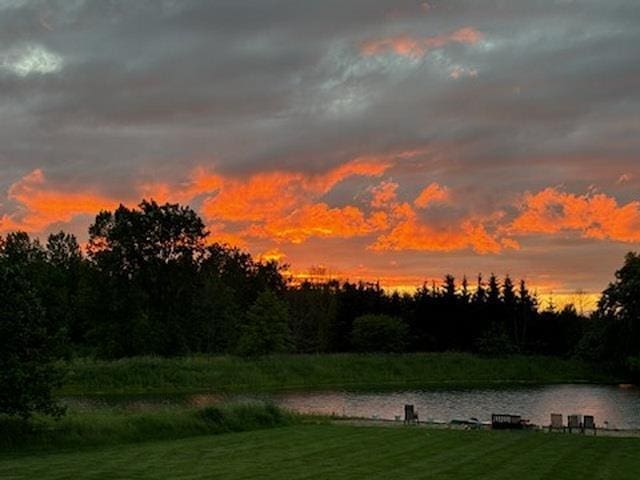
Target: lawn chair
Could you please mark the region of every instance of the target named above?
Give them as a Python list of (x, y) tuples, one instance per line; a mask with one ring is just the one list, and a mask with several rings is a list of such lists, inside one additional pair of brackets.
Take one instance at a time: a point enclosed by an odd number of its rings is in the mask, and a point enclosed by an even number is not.
[(594, 417), (589, 415), (585, 415), (584, 418), (582, 426), (582, 433), (586, 433), (584, 431), (588, 429), (593, 430), (594, 437), (597, 433), (596, 428)]
[(414, 405), (410, 405), (406, 404), (404, 407), (404, 423), (406, 424), (410, 424), (414, 423), (418, 424), (419, 420), (418, 415), (414, 408)]
[(567, 426), (569, 433), (572, 433), (573, 428), (581, 431), (582, 427), (582, 416), (580, 415), (575, 414), (573, 415), (569, 415), (568, 418), (568, 422)]
[(560, 430), (565, 431), (565, 427), (563, 423), (563, 415), (561, 414), (551, 413), (550, 418), (551, 422), (549, 428), (549, 432), (550, 432), (555, 429), (556, 430)]

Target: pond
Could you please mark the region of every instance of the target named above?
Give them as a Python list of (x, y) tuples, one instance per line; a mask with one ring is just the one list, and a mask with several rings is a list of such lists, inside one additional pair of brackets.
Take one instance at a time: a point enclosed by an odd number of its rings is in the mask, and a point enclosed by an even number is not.
[(537, 425), (549, 425), (549, 413), (561, 413), (565, 416), (575, 413), (594, 416), (597, 424), (601, 427), (607, 421), (609, 428), (640, 429), (640, 389), (634, 386), (590, 385), (565, 384), (494, 389), (451, 389), (385, 392), (353, 392), (343, 391), (321, 392), (293, 392), (273, 394), (224, 396), (216, 394), (201, 394), (176, 397), (118, 397), (98, 398), (77, 397), (64, 399), (75, 408), (94, 408), (102, 406), (120, 406), (133, 410), (143, 410), (180, 405), (205, 406), (212, 405), (225, 401), (271, 400), (283, 407), (302, 413), (308, 413), (392, 420), (403, 413), (404, 404), (413, 404), (421, 419), (446, 422), (456, 419), (477, 418), (482, 421), (490, 421), (492, 413), (504, 413), (520, 415)]
[(320, 413), (372, 418), (391, 419), (403, 414), (403, 404), (414, 404), (421, 420), (448, 421), (473, 417), (483, 421), (490, 421), (492, 413), (504, 413), (520, 415), (538, 425), (549, 425), (550, 413), (562, 413), (565, 417), (570, 414), (594, 415), (598, 426), (607, 422), (610, 428), (640, 429), (640, 391), (637, 387), (593, 385), (575, 385), (571, 384), (507, 389), (439, 390), (423, 391), (408, 391), (377, 393), (352, 393), (346, 392), (316, 393), (291, 393), (277, 398), (278, 403), (285, 407), (304, 413)]

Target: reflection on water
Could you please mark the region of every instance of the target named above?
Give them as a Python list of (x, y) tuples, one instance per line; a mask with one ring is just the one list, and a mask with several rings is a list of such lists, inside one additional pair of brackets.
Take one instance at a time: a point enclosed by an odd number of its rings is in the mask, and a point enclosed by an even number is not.
[(342, 392), (320, 393), (292, 393), (278, 398), (278, 402), (285, 407), (298, 411), (361, 417), (391, 419), (402, 414), (404, 404), (414, 404), (422, 420), (447, 421), (475, 417), (483, 421), (490, 421), (492, 413), (504, 413), (517, 414), (537, 425), (549, 425), (550, 413), (574, 414), (593, 415), (598, 425), (603, 425), (606, 420), (611, 428), (640, 428), (640, 390), (636, 388), (624, 388), (600, 385), (554, 385), (501, 390), (489, 389), (425, 391), (409, 391), (386, 393), (356, 393)]
[(490, 420), (492, 413), (507, 413), (521, 415), (537, 425), (548, 425), (550, 413), (573, 414), (594, 415), (597, 425), (603, 425), (606, 420), (611, 428), (629, 428), (640, 429), (640, 389), (632, 386), (578, 385), (571, 384), (503, 389), (439, 390), (368, 393), (358, 392), (301, 392), (256, 396), (248, 395), (226, 396), (214, 394), (203, 394), (175, 397), (151, 397), (70, 398), (65, 400), (76, 409), (103, 407), (116, 407), (137, 411), (187, 405), (201, 407), (220, 403), (227, 400), (244, 401), (269, 399), (282, 406), (302, 413), (317, 413), (331, 415), (391, 419), (402, 414), (404, 404), (414, 404), (422, 420), (447, 421), (475, 417), (484, 421)]

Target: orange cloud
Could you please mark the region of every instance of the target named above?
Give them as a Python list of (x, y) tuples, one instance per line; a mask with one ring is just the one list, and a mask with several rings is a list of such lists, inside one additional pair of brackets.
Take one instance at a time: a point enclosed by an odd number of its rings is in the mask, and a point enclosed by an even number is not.
[(369, 189), (372, 195), (371, 206), (375, 208), (385, 208), (396, 203), (397, 199), (397, 195), (396, 192), (399, 185), (396, 183), (389, 181), (384, 181), (378, 185)]
[(425, 187), (411, 204), (398, 202), (396, 192), (398, 185), (391, 182), (384, 182), (371, 189), (373, 196), (371, 206), (386, 210), (375, 212), (380, 215), (380, 230), (387, 230), (387, 232), (379, 236), (369, 248), (378, 251), (398, 251), (405, 250), (428, 251), (450, 251), (472, 249), (478, 253), (497, 253), (506, 248), (516, 249), (520, 246), (512, 239), (499, 239), (488, 232), (485, 223), (497, 224), (502, 217), (500, 212), (486, 218), (478, 219), (469, 218), (451, 223), (444, 227), (422, 220), (414, 208), (424, 209), (435, 203), (451, 202), (450, 189), (435, 182)]
[[(371, 199), (369, 205), (329, 205), (323, 197), (339, 183), (355, 176), (375, 178), (384, 175), (397, 156), (360, 157), (321, 174), (282, 171), (258, 173), (244, 179), (221, 175), (202, 168), (195, 169), (185, 181), (174, 183), (138, 182), (126, 204), (133, 205), (142, 197), (165, 201), (198, 204), (211, 232), (210, 240), (229, 243), (249, 249), (252, 239), (270, 239), (278, 243), (286, 242), (299, 244), (311, 238), (339, 238), (370, 237), (369, 249), (380, 251), (441, 251), (472, 250), (480, 254), (497, 253), (507, 249), (519, 249), (517, 235), (578, 233), (581, 237), (626, 242), (640, 242), (640, 201), (620, 205), (613, 197), (598, 193), (576, 195), (549, 188), (534, 194), (526, 193), (517, 205), (517, 214), (509, 217), (499, 210), (490, 215), (464, 214), (445, 223), (425, 217), (429, 207), (438, 202), (454, 202), (447, 187), (434, 182), (423, 189), (411, 203), (399, 199), (399, 184), (388, 180), (369, 188)], [(116, 207), (120, 201), (89, 188), (77, 191), (52, 185), (41, 170), (35, 170), (10, 186), (7, 195), (11, 210), (0, 218), (0, 231), (22, 230), (41, 235), (58, 223), (72, 222), (77, 217)], [(400, 155), (415, 155), (410, 151)]]
[(259, 257), (260, 260), (266, 262), (272, 261), (281, 262), (287, 255), (277, 248), (274, 249), (271, 249), (260, 254)]
[(511, 242), (503, 242), (488, 232), (482, 221), (469, 218), (443, 227), (432, 225), (420, 219), (412, 206), (407, 203), (402, 203), (395, 208), (393, 214), (398, 219), (394, 227), (387, 233), (378, 237), (377, 240), (368, 248), (378, 251), (396, 251), (405, 250), (428, 251), (453, 251), (467, 249), (471, 249), (480, 254), (497, 253), (504, 248), (514, 248), (515, 244)]
[(472, 27), (464, 27), (448, 34), (428, 37), (420, 37), (416, 38), (405, 35), (401, 35), (379, 39), (370, 40), (361, 44), (360, 50), (363, 55), (370, 56), (388, 53), (394, 53), (401, 56), (417, 58), (423, 56), (429, 51), (434, 49), (441, 48), (451, 43), (468, 44), (470, 45), (478, 42), (483, 38), (484, 34)]
[(352, 206), (347, 206), (336, 208), (330, 208), (326, 203), (318, 203), (305, 206), (282, 218), (275, 218), (261, 226), (255, 226), (251, 232), (253, 235), (291, 242), (297, 244), (302, 243), (310, 237), (322, 237), (347, 238), (366, 235), (381, 228), (380, 218), (374, 216), (371, 221), (366, 218), (364, 213), (359, 208)]
[(421, 192), (414, 201), (414, 205), (419, 208), (425, 208), (433, 203), (442, 202), (446, 202), (450, 200), (450, 193), (447, 187), (443, 187), (434, 182), (421, 191)]
[(219, 183), (219, 193), (206, 199), (201, 210), (206, 217), (236, 222), (245, 221), (264, 221), (269, 219), (280, 218), (303, 205), (307, 204), (331, 190), (335, 185), (351, 176), (379, 176), (391, 166), (391, 162), (385, 158), (361, 157), (333, 169), (323, 175), (308, 175), (298, 172), (287, 172), (281, 171), (255, 174), (247, 180), (226, 178)]
[(554, 188), (548, 188), (535, 194), (526, 193), (520, 206), (521, 212), (513, 221), (508, 229), (514, 234), (530, 234), (534, 233), (555, 234), (562, 232), (578, 232), (583, 238), (606, 239), (623, 242), (640, 242), (640, 202), (634, 201), (620, 206), (614, 198), (604, 194), (586, 195), (577, 195), (560, 191)]
[(210, 244), (214, 243), (225, 244), (244, 249), (250, 248), (244, 232), (228, 231), (224, 223), (209, 223), (207, 227), (209, 231), (209, 235), (206, 240)]
[(236, 222), (246, 221), (257, 222), (281, 216), (297, 206), (300, 200), (305, 197), (305, 178), (303, 174), (283, 172), (258, 173), (245, 181), (234, 179), (225, 179), (218, 193), (206, 199), (203, 204), (202, 211), (206, 218)]
[(78, 215), (94, 215), (101, 210), (113, 208), (119, 204), (118, 200), (90, 191), (69, 192), (53, 187), (48, 183), (42, 170), (36, 169), (9, 187), (8, 198), (13, 201), (18, 202), (19, 207), (16, 212), (3, 215), (0, 221), (0, 227), (1, 231), (21, 230), (29, 232), (41, 232), (53, 223), (62, 222), (68, 222)]
[[(231, 241), (242, 246), (247, 237), (259, 232), (269, 232), (276, 239), (300, 242), (311, 236), (338, 236), (345, 237), (362, 234), (380, 226), (380, 215), (374, 215), (371, 225), (357, 207), (330, 208), (320, 200), (339, 183), (353, 176), (380, 177), (399, 158), (415, 155), (420, 152), (407, 151), (387, 155), (358, 157), (323, 174), (310, 174), (280, 171), (255, 174), (246, 179), (220, 175), (203, 168), (196, 168), (184, 182), (174, 183), (139, 181), (134, 187), (130, 203), (135, 203), (141, 198), (152, 198), (160, 202), (176, 202), (188, 204), (197, 199), (202, 200), (201, 212), (209, 224), (214, 241)], [(36, 170), (12, 185), (8, 192), (8, 199), (17, 203), (14, 210), (0, 218), (0, 230), (7, 231), (19, 229), (41, 234), (53, 224), (72, 221), (76, 216), (84, 214), (93, 215), (101, 210), (114, 208), (120, 201), (87, 190), (70, 192), (68, 188), (55, 186), (48, 182), (42, 170)]]

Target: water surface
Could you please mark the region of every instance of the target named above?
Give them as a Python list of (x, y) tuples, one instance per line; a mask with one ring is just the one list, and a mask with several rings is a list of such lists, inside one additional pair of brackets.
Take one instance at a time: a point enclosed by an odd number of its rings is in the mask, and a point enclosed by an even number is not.
[(550, 422), (550, 413), (561, 413), (565, 416), (572, 414), (593, 415), (598, 425), (608, 422), (609, 428), (629, 428), (640, 429), (640, 389), (634, 387), (599, 385), (581, 385), (567, 384), (559, 385), (505, 389), (440, 390), (420, 391), (405, 391), (372, 393), (328, 392), (290, 393), (276, 398), (280, 405), (304, 413), (318, 413), (371, 418), (392, 419), (403, 414), (404, 404), (413, 404), (420, 415), (421, 420), (448, 421), (473, 417), (489, 422), (492, 413), (506, 413), (520, 415), (535, 424), (547, 426)]
[(633, 386), (559, 384), (495, 389), (456, 389), (367, 392), (334, 391), (330, 392), (295, 392), (254, 395), (235, 395), (205, 394), (174, 396), (98, 397), (76, 397), (64, 399), (76, 409), (90, 409), (108, 406), (115, 406), (138, 411), (187, 405), (199, 407), (213, 405), (226, 401), (270, 400), (283, 407), (302, 413), (313, 413), (342, 416), (388, 419), (392, 420), (402, 415), (405, 404), (413, 404), (420, 415), (421, 420), (428, 420), (448, 422), (454, 419), (478, 418), (482, 421), (489, 421), (492, 413), (506, 413), (519, 415), (538, 425), (549, 425), (549, 413), (562, 413), (565, 417), (570, 414), (594, 415), (597, 425), (602, 426), (608, 421), (609, 428), (640, 429), (640, 389)]

